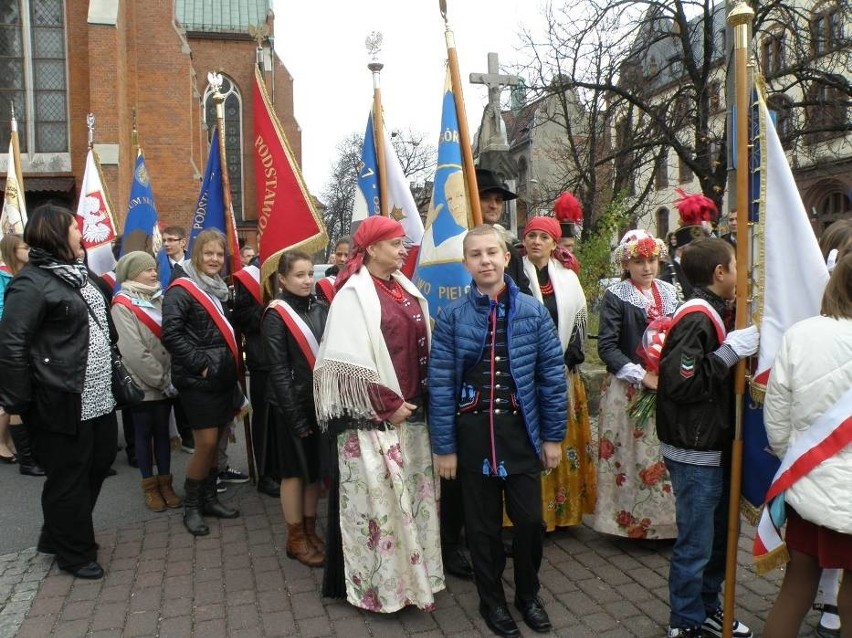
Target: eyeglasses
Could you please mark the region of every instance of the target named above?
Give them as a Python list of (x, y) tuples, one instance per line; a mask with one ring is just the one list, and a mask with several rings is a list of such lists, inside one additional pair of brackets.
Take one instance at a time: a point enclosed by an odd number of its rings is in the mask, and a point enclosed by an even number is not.
[(175, 243), (179, 242), (184, 241), (183, 239), (179, 238), (163, 237), (162, 239), (163, 243)]

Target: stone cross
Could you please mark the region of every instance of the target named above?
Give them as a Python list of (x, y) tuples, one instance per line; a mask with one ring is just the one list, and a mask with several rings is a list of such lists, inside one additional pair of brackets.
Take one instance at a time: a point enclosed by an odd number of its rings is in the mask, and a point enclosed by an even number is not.
[(501, 75), (499, 71), (498, 53), (488, 53), (488, 73), (471, 73), (469, 77), (470, 83), (481, 84), (488, 86), (489, 96), (488, 103), (483, 114), (479, 143), (481, 150), (508, 150), (508, 141), (504, 123), (502, 118), (500, 101), (502, 88), (520, 84), (521, 78), (513, 75)]

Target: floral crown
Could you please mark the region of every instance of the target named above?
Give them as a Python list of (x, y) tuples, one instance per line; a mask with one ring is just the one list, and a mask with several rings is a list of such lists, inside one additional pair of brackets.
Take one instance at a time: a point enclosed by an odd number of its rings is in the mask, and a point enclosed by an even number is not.
[(631, 230), (626, 233), (617, 247), (615, 248), (613, 256), (616, 263), (621, 264), (634, 258), (645, 259), (659, 257), (665, 257), (667, 253), (664, 242), (652, 236), (645, 230)]

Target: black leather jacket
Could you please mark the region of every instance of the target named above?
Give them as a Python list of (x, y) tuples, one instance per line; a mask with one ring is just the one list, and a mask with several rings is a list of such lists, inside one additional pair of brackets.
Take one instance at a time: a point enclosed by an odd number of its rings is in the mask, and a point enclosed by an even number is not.
[[(209, 392), (231, 392), (237, 382), (237, 369), (232, 355), (222, 334), (207, 311), (183, 288), (172, 286), (165, 292), (163, 304), (162, 341), (172, 358), (172, 383), (178, 389), (190, 389)], [(230, 310), (225, 306), (224, 310), (227, 318)], [(202, 378), (202, 373), (206, 368), (208, 373)]]
[(244, 286), (238, 279), (234, 278), (234, 303), (232, 315), (232, 324), (244, 337), (246, 361), (247, 368), (252, 371), (268, 369), (270, 361), (263, 347), (260, 334), (262, 317), (265, 309)]
[[(313, 392), (313, 371), (292, 334), (277, 311), (271, 308), (264, 315), (262, 323), (262, 343), (268, 353), (271, 365), (269, 372), (269, 399), (284, 415), (289, 426), (293, 428), (297, 435), (303, 435), (316, 430), (316, 422)], [(307, 324), (319, 342), (322, 337), (328, 313), (328, 306), (314, 297), (299, 297), (284, 292), (281, 297), (290, 304)]]
[[(714, 354), (721, 345), (711, 320), (702, 313), (692, 313), (683, 317), (667, 335), (661, 357), (657, 401), (656, 426), (660, 441), (682, 449), (722, 451), (726, 455), (734, 436), (734, 400), (733, 374), (725, 360)], [(703, 298), (714, 307), (721, 316), (725, 317), (725, 302), (717, 296), (701, 288), (695, 288), (694, 296)]]
[[(80, 419), (80, 396), (83, 390), (89, 347), (89, 310), (80, 292), (48, 271), (28, 263), (13, 279), (6, 291), (4, 312), (0, 326), (0, 403), (8, 412), (16, 414), (34, 411), (32, 422), (38, 426), (55, 431), (74, 432)], [(117, 336), (108, 311), (107, 316), (112, 342), (116, 342)]]

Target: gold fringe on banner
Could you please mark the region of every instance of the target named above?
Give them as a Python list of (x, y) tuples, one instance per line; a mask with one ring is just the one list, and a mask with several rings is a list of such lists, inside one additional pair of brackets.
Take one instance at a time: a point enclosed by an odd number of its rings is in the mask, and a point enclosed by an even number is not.
[(783, 567), (791, 559), (785, 543), (765, 555), (755, 559), (755, 570), (757, 574), (762, 576), (767, 574), (777, 568)]

